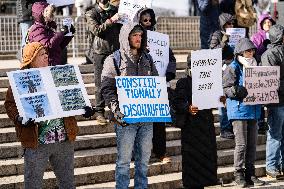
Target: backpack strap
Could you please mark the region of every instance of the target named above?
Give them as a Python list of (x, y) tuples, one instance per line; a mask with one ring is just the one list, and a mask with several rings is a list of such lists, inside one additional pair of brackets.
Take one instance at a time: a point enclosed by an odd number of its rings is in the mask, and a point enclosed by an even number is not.
[(117, 50), (113, 52), (113, 57), (114, 55), (113, 61), (114, 59), (114, 64), (117, 74), (117, 76), (120, 76), (121, 73), (119, 68), (121, 63), (121, 55), (119, 50)]
[(154, 61), (153, 60), (152, 56), (148, 53), (144, 52), (146, 58), (151, 64), (151, 72), (153, 72)]

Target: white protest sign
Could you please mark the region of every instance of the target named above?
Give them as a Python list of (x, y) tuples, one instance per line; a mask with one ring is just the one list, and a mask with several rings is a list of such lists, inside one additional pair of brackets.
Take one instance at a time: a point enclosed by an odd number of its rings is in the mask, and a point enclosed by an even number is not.
[(226, 34), (229, 35), (229, 42), (228, 44), (233, 47), (235, 47), (235, 46), (237, 43), (241, 38), (245, 38), (246, 33), (245, 28), (226, 28)]
[(35, 119), (36, 122), (48, 120), (62, 117), (66, 117), (83, 114), (85, 112), (83, 108), (86, 106), (91, 106), (78, 66), (70, 65), (66, 65), (64, 66), (58, 66), (21, 70), (9, 72), (8, 76), (15, 100), (20, 115), (25, 122), (30, 118)]
[(152, 4), (152, 0), (142, 0), (144, 1), (138, 0), (121, 0), (119, 6), (118, 13), (120, 16), (121, 17), (120, 22), (122, 23), (126, 23), (129, 21), (133, 21), (133, 19), (135, 16), (135, 15), (139, 9), (144, 8), (146, 7), (151, 8)]
[(73, 19), (69, 17), (67, 18), (65, 18), (61, 21), (63, 22), (63, 26), (67, 26), (68, 27), (68, 31), (70, 31), (66, 34), (64, 35), (67, 36), (73, 36), (72, 32), (70, 30), (71, 26), (73, 23)]
[(277, 92), (280, 85), (280, 67), (278, 66), (253, 66), (251, 67), (244, 68), (244, 85), (248, 92), (248, 93), (247, 97), (242, 101), (247, 105), (266, 104), (275, 103), (279, 103), (279, 101), (278, 92)]
[(115, 78), (120, 110), (125, 116), (124, 120), (128, 123), (147, 122), (171, 122), (170, 110), (168, 98), (167, 88), (166, 81), (165, 77), (151, 76), (119, 76)]
[(158, 69), (159, 76), (163, 76), (163, 78), (166, 74), (167, 67), (169, 63), (169, 35), (147, 30), (147, 44), (150, 50), (150, 54), (152, 57), (155, 64), (157, 71)]
[(75, 2), (75, 0), (47, 0), (47, 3), (55, 5), (56, 7), (70, 5), (70, 4), (74, 4)]
[(199, 110), (206, 109), (214, 108), (224, 106), (220, 101), (220, 97), (223, 96), (222, 79), (222, 51), (219, 47), (219, 49), (201, 50), (191, 52), (191, 62), (192, 84), (192, 104), (198, 107)]

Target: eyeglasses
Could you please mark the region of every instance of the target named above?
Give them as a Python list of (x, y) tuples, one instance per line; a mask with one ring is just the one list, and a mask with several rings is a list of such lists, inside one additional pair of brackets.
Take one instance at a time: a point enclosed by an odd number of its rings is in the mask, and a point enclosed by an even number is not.
[(143, 22), (149, 22), (147, 21), (152, 22), (152, 19), (144, 19)]

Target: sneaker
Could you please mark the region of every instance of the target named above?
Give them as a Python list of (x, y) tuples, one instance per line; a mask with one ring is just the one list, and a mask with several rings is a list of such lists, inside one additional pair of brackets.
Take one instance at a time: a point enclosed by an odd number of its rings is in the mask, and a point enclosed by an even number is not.
[(225, 130), (223, 131), (221, 131), (220, 136), (221, 138), (230, 139), (234, 139), (235, 136), (234, 136), (233, 132)]
[(173, 160), (169, 157), (167, 156), (162, 156), (160, 157), (159, 158), (160, 162), (165, 163), (163, 164), (169, 163)]
[(261, 186), (265, 185), (265, 181), (263, 181), (259, 179), (255, 176), (251, 176), (250, 180), (248, 181), (246, 181), (248, 185), (257, 186)]
[(277, 180), (283, 180), (284, 178), (284, 177), (279, 170), (272, 170), (270, 171), (266, 170), (266, 174), (268, 178), (273, 178)]
[(235, 181), (234, 181), (237, 186), (241, 188), (243, 188), (247, 187), (247, 183), (245, 179), (244, 174), (243, 172), (236, 172), (234, 173), (235, 179)]
[(106, 124), (107, 122), (106, 118), (104, 117), (103, 113), (95, 113), (95, 118), (98, 122), (102, 124)]

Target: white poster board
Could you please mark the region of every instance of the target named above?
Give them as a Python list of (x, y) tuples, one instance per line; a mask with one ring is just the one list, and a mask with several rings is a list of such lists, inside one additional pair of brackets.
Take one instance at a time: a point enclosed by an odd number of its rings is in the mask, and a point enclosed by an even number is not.
[(220, 101), (220, 97), (223, 96), (222, 79), (222, 52), (221, 48), (217, 49), (207, 49), (195, 51), (191, 52), (191, 62), (192, 84), (192, 104), (198, 107), (199, 110), (220, 107), (224, 106)]
[(278, 89), (280, 85), (280, 67), (278, 66), (252, 66), (254, 67), (250, 67), (244, 68), (244, 85), (248, 92), (248, 94), (246, 98), (245, 98), (243, 102), (247, 105), (266, 104), (275, 103), (279, 103), (278, 90)]
[(246, 32), (245, 28), (226, 28), (226, 34), (230, 35), (229, 36), (229, 42), (228, 44), (232, 47), (234, 48), (237, 43), (241, 38), (245, 38), (246, 34)]
[(75, 0), (47, 0), (47, 3), (52, 4), (53, 4), (57, 7), (62, 6), (70, 5), (75, 3)]
[(7, 73), (19, 114), (23, 118), (24, 122), (30, 118), (35, 119), (36, 122), (58, 118), (84, 114), (85, 113), (84, 106), (91, 106), (78, 66), (70, 65), (66, 65), (64, 66), (57, 66), (13, 71)]
[(147, 34), (147, 44), (149, 48), (150, 52), (150, 54), (152, 57), (159, 75), (164, 77), (166, 74), (167, 67), (169, 63), (169, 35), (160, 33), (159, 32), (149, 31), (148, 29)]
[(122, 17), (120, 20), (121, 23), (126, 23), (129, 21), (133, 21), (133, 19), (135, 16), (135, 15), (139, 9), (147, 7), (147, 8), (151, 8), (152, 4), (152, 0), (142, 0), (144, 1), (138, 0), (121, 0), (119, 6), (118, 12), (121, 17)]
[(171, 122), (170, 110), (168, 98), (167, 88), (166, 81), (165, 77), (153, 76), (119, 76), (115, 78), (120, 110), (125, 116), (124, 120), (128, 123), (147, 122)]

